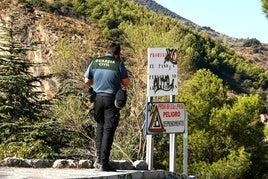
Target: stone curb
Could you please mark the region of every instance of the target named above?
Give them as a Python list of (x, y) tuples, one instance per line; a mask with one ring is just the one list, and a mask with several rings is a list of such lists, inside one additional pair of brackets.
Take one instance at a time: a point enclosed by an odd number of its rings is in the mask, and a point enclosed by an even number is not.
[[(84, 159), (86, 160), (82, 160), (62, 159), (58, 159), (51, 164), (47, 159), (23, 159), (15, 157), (9, 157), (2, 160), (0, 160), (0, 167), (13, 167), (34, 168), (50, 168), (48, 167), (57, 168), (82, 168), (89, 169), (93, 168), (93, 162), (95, 161)], [(133, 163), (129, 162), (125, 160), (114, 160), (109, 163), (118, 170), (147, 170), (148, 166), (146, 162), (142, 160), (138, 160)]]

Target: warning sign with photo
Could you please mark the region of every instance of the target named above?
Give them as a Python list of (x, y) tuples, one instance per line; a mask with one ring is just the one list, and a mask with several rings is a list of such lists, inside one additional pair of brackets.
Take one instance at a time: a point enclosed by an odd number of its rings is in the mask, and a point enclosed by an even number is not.
[(185, 105), (184, 103), (172, 102), (167, 103), (161, 102), (148, 102), (146, 108), (146, 134), (170, 133), (183, 133), (185, 125), (184, 126), (185, 114)]

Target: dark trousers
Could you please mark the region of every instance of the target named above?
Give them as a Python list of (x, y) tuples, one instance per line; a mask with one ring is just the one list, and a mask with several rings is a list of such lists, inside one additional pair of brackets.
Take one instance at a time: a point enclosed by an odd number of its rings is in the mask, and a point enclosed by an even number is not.
[(97, 156), (100, 160), (101, 165), (108, 165), (109, 161), (110, 153), (112, 146), (116, 129), (117, 128), (120, 116), (119, 110), (115, 107), (114, 102), (115, 97), (113, 96), (109, 96), (97, 95), (95, 100), (94, 109), (94, 114), (97, 125), (96, 142)]

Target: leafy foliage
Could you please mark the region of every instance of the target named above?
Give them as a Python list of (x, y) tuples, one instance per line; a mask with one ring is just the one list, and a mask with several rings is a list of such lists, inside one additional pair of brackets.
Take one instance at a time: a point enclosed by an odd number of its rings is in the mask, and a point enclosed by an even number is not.
[(231, 152), (227, 157), (215, 162), (211, 165), (210, 165), (205, 162), (195, 163), (191, 166), (191, 170), (193, 171), (197, 171), (199, 177), (202, 178), (211, 178), (209, 179), (215, 178), (219, 179), (228, 178), (241, 178), (241, 177), (250, 167), (249, 168), (250, 162), (250, 155), (247, 153), (245, 151), (242, 147), (239, 151), (235, 152), (235, 151)]
[[(191, 172), (197, 171), (198, 176), (205, 176), (213, 178), (218, 177), (236, 176), (241, 177), (245, 175), (249, 177), (255, 175), (255, 166), (261, 167), (260, 163), (264, 162), (267, 151), (263, 152), (263, 146), (260, 142), (264, 136), (263, 132), (264, 126), (255, 120), (259, 117), (261, 101), (259, 95), (246, 95), (231, 99), (226, 99), (226, 89), (221, 80), (207, 70), (200, 70), (195, 73), (193, 78), (185, 83), (182, 88), (184, 89), (181, 93), (180, 100), (185, 101), (187, 105), (187, 111), (189, 114), (189, 146), (190, 160), (193, 165), (190, 164), (190, 168), (195, 167)], [(222, 168), (225, 165), (230, 165), (228, 160), (225, 160), (232, 152), (239, 153), (242, 147), (247, 159), (242, 161), (245, 162), (240, 167), (246, 167), (241, 171), (239, 167), (235, 167), (227, 170), (234, 171), (230, 173), (220, 174), (226, 170)], [(202, 170), (196, 170), (196, 166), (201, 166), (206, 164), (204, 174)], [(256, 160), (256, 152), (261, 152), (258, 158), (259, 161)], [(213, 171), (215, 166), (220, 173)]]

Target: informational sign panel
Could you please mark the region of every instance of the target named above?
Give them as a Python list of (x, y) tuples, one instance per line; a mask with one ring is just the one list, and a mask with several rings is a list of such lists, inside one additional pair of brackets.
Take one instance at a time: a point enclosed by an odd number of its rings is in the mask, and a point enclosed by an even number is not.
[(173, 95), (177, 95), (178, 93), (177, 63), (178, 59), (178, 50), (173, 48), (148, 48), (148, 59), (147, 92), (147, 96), (149, 97), (158, 96)]
[(176, 102), (171, 102), (167, 103), (161, 102), (148, 102), (146, 108), (146, 134), (150, 134), (171, 133), (184, 133), (185, 129), (185, 117), (186, 119), (185, 105), (184, 103)]

